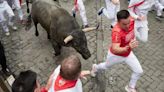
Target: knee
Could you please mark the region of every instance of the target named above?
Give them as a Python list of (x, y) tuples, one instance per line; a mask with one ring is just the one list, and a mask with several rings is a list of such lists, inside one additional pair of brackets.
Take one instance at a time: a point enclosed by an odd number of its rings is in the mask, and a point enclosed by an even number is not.
[(142, 75), (144, 73), (142, 68), (137, 71), (136, 72), (137, 74)]
[(147, 37), (144, 37), (140, 39), (141, 41), (145, 43), (146, 41), (147, 43), (148, 39)]

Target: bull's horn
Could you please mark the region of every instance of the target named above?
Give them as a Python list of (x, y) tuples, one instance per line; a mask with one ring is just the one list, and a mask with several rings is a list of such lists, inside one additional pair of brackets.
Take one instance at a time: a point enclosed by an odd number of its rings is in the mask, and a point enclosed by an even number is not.
[(65, 44), (66, 44), (74, 38), (72, 37), (74, 36), (71, 35), (67, 36), (64, 40)]
[(90, 28), (85, 28), (81, 30), (85, 32), (91, 31), (97, 29), (97, 27), (88, 27)]

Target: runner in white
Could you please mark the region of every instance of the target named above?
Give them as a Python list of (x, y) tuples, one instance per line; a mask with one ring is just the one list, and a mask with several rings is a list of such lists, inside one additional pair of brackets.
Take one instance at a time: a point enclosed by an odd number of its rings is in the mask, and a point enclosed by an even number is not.
[(74, 6), (72, 10), (73, 16), (75, 17), (76, 16), (76, 12), (79, 11), (80, 13), (81, 19), (82, 17), (83, 24), (83, 28), (85, 28), (90, 27), (88, 25), (88, 21), (87, 20), (85, 7), (83, 1), (84, 0), (74, 0)]
[(155, 6), (154, 4), (155, 9), (157, 12), (157, 17), (155, 18), (159, 19), (164, 18), (164, 16), (162, 14), (164, 11), (164, 0), (155, 0)]
[[(14, 14), (11, 8), (6, 1), (2, 0), (0, 0), (0, 26), (1, 26), (3, 31), (5, 32), (7, 36), (11, 34), (10, 33), (9, 30), (8, 25), (11, 26), (13, 30), (17, 30), (17, 27), (14, 26), (13, 20)], [(5, 19), (5, 14), (7, 14), (9, 18), (9, 21), (8, 19), (9, 22), (7, 22), (6, 17)]]
[(104, 14), (110, 21), (111, 19), (111, 27), (112, 29), (115, 24), (116, 24), (117, 20), (116, 15), (117, 13), (120, 9), (120, 4), (119, 0), (105, 0), (106, 4), (106, 8), (103, 7), (99, 9), (98, 14), (99, 15)]
[(93, 77), (101, 70), (105, 70), (112, 67), (112, 66), (117, 64), (119, 63), (123, 63), (123, 62), (127, 64), (133, 72), (129, 83), (125, 88), (126, 91), (129, 92), (137, 92), (136, 87), (137, 80), (138, 80), (143, 72), (142, 68), (137, 58), (134, 54), (132, 50), (138, 46), (138, 41), (135, 40), (134, 29), (134, 19), (131, 18), (129, 12), (126, 10), (121, 10), (117, 15), (118, 22), (114, 27), (112, 30), (112, 44), (108, 51), (107, 60), (106, 58), (105, 62), (98, 64), (93, 64), (91, 72), (91, 74)]
[(18, 12), (19, 20), (20, 18), (20, 23), (24, 24), (25, 22), (23, 19), (23, 12), (21, 8), (20, 1), (18, 0), (13, 0), (13, 3), (15, 7)]
[(143, 42), (147, 42), (148, 40), (148, 29), (149, 31), (148, 24), (147, 15), (149, 10), (151, 10), (151, 7), (154, 5), (155, 1), (156, 0), (130, 0), (129, 7), (129, 12), (132, 14), (130, 15), (136, 19), (135, 22), (135, 34), (137, 38)]

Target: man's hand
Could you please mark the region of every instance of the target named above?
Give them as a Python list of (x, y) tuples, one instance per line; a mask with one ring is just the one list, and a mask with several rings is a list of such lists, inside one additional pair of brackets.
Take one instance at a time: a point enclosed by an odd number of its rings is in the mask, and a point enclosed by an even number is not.
[(141, 21), (145, 20), (145, 16), (140, 16), (136, 19)]
[(120, 4), (119, 3), (119, 0), (112, 0), (112, 3), (116, 5)]
[(131, 40), (129, 44), (129, 47), (132, 49), (138, 47), (138, 41), (134, 39), (135, 40)]
[(80, 78), (82, 78), (86, 80), (88, 79), (84, 76), (90, 75), (90, 71), (88, 70), (84, 71), (81, 71), (80, 76)]

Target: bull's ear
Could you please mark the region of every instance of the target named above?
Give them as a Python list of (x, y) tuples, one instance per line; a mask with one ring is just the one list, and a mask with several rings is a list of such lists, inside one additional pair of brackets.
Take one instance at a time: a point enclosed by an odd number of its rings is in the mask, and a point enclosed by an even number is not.
[(64, 40), (65, 44), (66, 44), (74, 38), (72, 37), (74, 36), (71, 35), (67, 36)]

